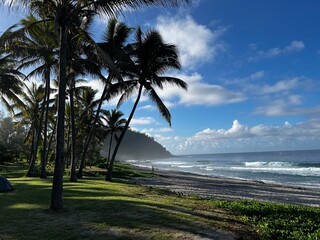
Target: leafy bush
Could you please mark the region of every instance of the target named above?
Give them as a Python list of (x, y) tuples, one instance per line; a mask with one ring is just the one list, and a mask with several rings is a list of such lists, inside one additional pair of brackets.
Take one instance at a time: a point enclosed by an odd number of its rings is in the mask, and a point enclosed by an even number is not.
[(232, 202), (224, 201), (211, 201), (212, 204), (219, 207), (230, 210), (239, 215), (247, 222), (255, 226), (259, 230), (262, 239), (269, 239), (271, 240), (280, 239), (313, 240), (320, 239), (320, 209), (306, 206), (294, 205), (275, 203), (265, 203), (253, 201), (236, 201)]

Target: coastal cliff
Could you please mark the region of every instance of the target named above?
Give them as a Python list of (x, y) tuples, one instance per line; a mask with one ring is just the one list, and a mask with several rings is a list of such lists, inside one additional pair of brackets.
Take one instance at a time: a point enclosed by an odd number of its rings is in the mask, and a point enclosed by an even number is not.
[[(119, 149), (116, 159), (118, 160), (141, 159), (155, 159), (172, 157), (173, 155), (168, 151), (160, 144), (150, 137), (142, 133), (137, 132), (130, 130), (128, 130)], [(101, 154), (105, 157), (107, 157), (108, 153), (109, 144), (110, 136), (105, 139), (103, 148)], [(115, 145), (115, 141), (113, 141), (112, 148), (113, 149)]]

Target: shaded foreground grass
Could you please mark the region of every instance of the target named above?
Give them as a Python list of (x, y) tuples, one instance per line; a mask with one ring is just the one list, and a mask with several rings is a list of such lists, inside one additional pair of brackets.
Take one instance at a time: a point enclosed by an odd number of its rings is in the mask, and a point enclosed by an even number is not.
[(123, 179), (129, 177), (151, 177), (156, 175), (134, 171), (129, 166), (117, 165), (115, 173), (118, 178), (112, 183), (104, 181), (101, 170), (93, 169), (90, 175), (95, 175), (80, 180), (76, 183), (71, 183), (66, 180), (64, 186), (64, 195), (66, 210), (56, 212), (48, 209), (50, 200), (52, 179), (41, 180), (37, 178), (30, 178), (22, 177), (24, 171), (14, 166), (10, 166), (10, 172), (0, 172), (8, 177), (16, 191), (7, 193), (0, 193), (0, 223), (1, 229), (0, 240), (13, 239), (203, 239), (320, 239), (320, 209), (296, 205), (262, 203), (251, 201), (220, 201), (206, 200), (193, 196), (179, 196), (167, 191), (135, 185)]
[(0, 224), (1, 228), (0, 239), (137, 239), (230, 239), (234, 237), (247, 236), (243, 239), (256, 239), (254, 231), (247, 225), (232, 215), (211, 206), (207, 201), (191, 197), (180, 197), (174, 194), (140, 186), (121, 180), (111, 183), (103, 181), (103, 177), (95, 177), (85, 178), (76, 183), (65, 182), (64, 189), (64, 195), (66, 210), (56, 212), (48, 209), (50, 200), (52, 179), (41, 180), (36, 178), (17, 177), (19, 178), (9, 178), (16, 191), (0, 194), (0, 205), (1, 213)]

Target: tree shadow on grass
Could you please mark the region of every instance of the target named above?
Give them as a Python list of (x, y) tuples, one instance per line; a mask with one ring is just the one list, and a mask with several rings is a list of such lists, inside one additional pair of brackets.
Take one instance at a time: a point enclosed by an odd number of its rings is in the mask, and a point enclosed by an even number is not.
[[(228, 239), (234, 235), (227, 232), (217, 230), (217, 228), (227, 228), (224, 224), (226, 220), (223, 216), (205, 213), (191, 208), (178, 203), (178, 196), (158, 195), (144, 188), (129, 184), (119, 183), (107, 183), (101, 180), (89, 179), (82, 180), (77, 183), (65, 183), (64, 195), (66, 210), (56, 212), (48, 209), (51, 193), (51, 179), (45, 180), (24, 178), (22, 179), (13, 179), (12, 183), (19, 190), (5, 195), (0, 195), (0, 203), (1, 213), (6, 218), (0, 218), (0, 225), (3, 230), (0, 234), (0, 239), (183, 239), (195, 239), (195, 237), (214, 239)], [(234, 219), (229, 219), (229, 224), (237, 225), (241, 227), (247, 227), (241, 222)]]

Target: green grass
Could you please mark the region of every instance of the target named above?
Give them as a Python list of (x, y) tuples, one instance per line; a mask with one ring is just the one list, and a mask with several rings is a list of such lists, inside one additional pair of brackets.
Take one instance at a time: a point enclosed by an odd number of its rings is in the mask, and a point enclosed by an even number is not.
[(89, 175), (75, 183), (69, 182), (66, 175), (64, 186), (64, 198), (65, 210), (56, 212), (49, 209), (52, 181), (51, 177), (45, 180), (23, 177), (27, 166), (20, 167), (13, 165), (8, 166), (10, 172), (2, 171), (1, 174), (9, 178), (16, 191), (5, 193), (0, 193), (0, 228), (0, 240), (37, 239), (192, 239), (196, 236), (211, 239), (225, 239), (225, 231), (233, 232), (236, 236), (245, 239), (320, 239), (320, 209), (295, 205), (263, 203), (251, 201), (213, 201), (205, 200), (197, 196), (179, 196), (168, 191), (131, 184), (127, 177), (157, 177), (151, 173), (144, 173), (137, 171), (126, 165), (118, 164), (115, 167), (115, 182), (105, 182), (103, 174), (95, 174), (98, 170), (93, 168), (94, 176)]
[[(255, 234), (252, 228), (233, 216), (209, 205), (207, 201), (190, 197), (181, 197), (166, 191), (162, 191), (131, 184), (128, 180), (118, 179), (111, 183), (103, 181), (104, 177), (86, 177), (75, 183), (69, 182), (66, 176), (64, 187), (64, 197), (65, 211), (55, 211), (49, 210), (51, 191), (52, 179), (41, 180), (37, 178), (15, 177), (11, 171), (9, 179), (16, 190), (12, 192), (0, 193), (0, 205), (1, 213), (0, 224), (1, 228), (0, 235), (0, 240), (37, 239), (192, 239), (196, 236), (212, 239), (215, 234), (225, 235), (225, 231), (233, 231), (239, 236), (248, 236), (248, 239), (254, 239)], [(0, 172), (6, 176), (8, 172)], [(217, 234), (217, 229), (222, 232)]]
[(257, 201), (235, 201), (231, 202), (225, 201), (209, 201), (216, 207), (220, 207), (226, 209), (239, 216), (245, 221), (257, 228), (261, 235), (262, 239), (285, 239), (308, 240), (315, 240), (320, 239), (320, 209), (316, 208), (298, 205), (280, 204), (256, 202)]

